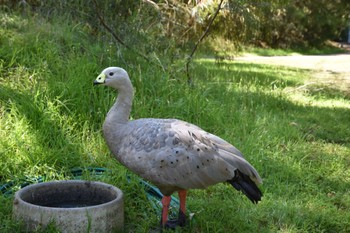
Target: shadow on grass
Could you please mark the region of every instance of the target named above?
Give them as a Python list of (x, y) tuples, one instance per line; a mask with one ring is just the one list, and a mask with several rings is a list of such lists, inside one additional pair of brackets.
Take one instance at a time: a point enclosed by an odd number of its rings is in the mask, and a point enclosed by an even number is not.
[(213, 82), (218, 81), (222, 83), (227, 82), (231, 82), (236, 84), (245, 85), (255, 85), (260, 87), (273, 88), (276, 86), (283, 88), (289, 86), (294, 86), (302, 84), (304, 77), (298, 77), (295, 75), (300, 74), (301, 71), (295, 72), (296, 69), (283, 67), (283, 69), (278, 69), (280, 68), (272, 65), (243, 63), (222, 63), (222, 65), (214, 65), (213, 61), (209, 60), (202, 60), (195, 64), (197, 68), (194, 74), (194, 82), (199, 81)]
[(339, 54), (343, 54), (348, 52), (345, 48), (341, 47), (337, 47), (334, 45), (323, 45), (325, 46), (315, 47), (302, 47), (286, 49), (282, 49), (262, 48), (255, 47), (253, 48), (248, 48), (246, 52), (251, 53), (253, 53), (260, 56), (286, 56), (297, 53), (299, 54), (306, 55), (328, 55)]
[(340, 89), (335, 86), (337, 85), (331, 84), (325, 85), (315, 84), (314, 85), (310, 85), (304, 89), (310, 95), (314, 96), (315, 98), (322, 99), (341, 99), (350, 100), (350, 91), (349, 87), (348, 90), (345, 88)]
[[(350, 148), (350, 135), (348, 130), (350, 126), (350, 109), (343, 107), (324, 107), (296, 104), (282, 95), (274, 94), (271, 83), (284, 83), (280, 88), (288, 87), (300, 84), (298, 80), (293, 80), (286, 84), (283, 77), (277, 73), (264, 73), (244, 71), (244, 69), (251, 69), (250, 65), (234, 64), (238, 69), (225, 69), (208, 63), (200, 66), (201, 72), (196, 73), (198, 86), (204, 89), (210, 84), (215, 87), (207, 91), (205, 97), (210, 102), (215, 102), (227, 112), (232, 111), (231, 116), (238, 115), (242, 118), (246, 118), (246, 126), (238, 125), (235, 130), (241, 133), (253, 135), (255, 129), (268, 132), (264, 135), (259, 132), (255, 134), (256, 141), (246, 144), (254, 147), (261, 146), (264, 152), (261, 158), (251, 158), (255, 155), (246, 156), (258, 169), (267, 180), (266, 185), (271, 191), (275, 188), (287, 201), (295, 195), (303, 196), (312, 194), (324, 196), (325, 200), (330, 192), (344, 193), (349, 183), (346, 178), (327, 174), (333, 169), (334, 163), (338, 166), (345, 166), (350, 162), (343, 152), (339, 158), (339, 152), (333, 152), (334, 148), (327, 150), (318, 146), (325, 143), (336, 144), (340, 146)], [(237, 135), (241, 143), (245, 147), (245, 136)], [(254, 66), (263, 68), (262, 72), (267, 70), (265, 66)], [(332, 203), (336, 209), (340, 207), (336, 203)], [(275, 150), (276, 154), (264, 155), (264, 153), (273, 153)], [(280, 180), (270, 180), (279, 177)], [(259, 143), (259, 136), (263, 141)], [(221, 96), (227, 96), (226, 100)]]
[[(282, 117), (288, 119), (288, 121), (298, 123), (302, 134), (309, 134), (314, 136), (315, 140), (320, 139), (330, 143), (350, 144), (350, 135), (348, 131), (350, 127), (350, 109), (343, 107), (322, 107), (307, 105), (307, 106), (294, 103), (281, 94), (274, 94), (275, 88), (282, 89), (289, 87), (298, 86), (303, 83), (303, 78), (298, 79), (297, 73), (293, 75), (293, 69), (287, 69), (292, 73), (288, 73), (296, 78), (288, 81), (284, 75), (283, 70), (279, 72), (278, 67), (260, 65), (240, 64), (231, 64), (232, 69), (223, 69), (209, 62), (200, 65), (199, 69), (203, 72), (214, 74), (209, 77), (203, 73), (196, 73), (198, 83), (204, 88), (210, 84), (214, 86), (212, 93), (212, 100), (216, 102), (218, 95), (215, 93), (227, 93), (236, 91), (239, 87), (243, 87), (241, 93), (233, 93), (232, 95), (234, 106), (248, 105), (253, 113), (255, 108), (259, 108), (259, 111), (266, 112), (270, 111), (277, 115), (282, 115)], [(346, 96), (342, 95), (335, 89), (328, 90), (324, 89), (328, 94), (322, 98), (327, 99), (332, 97), (335, 99), (347, 99)], [(252, 65), (256, 69), (261, 69), (261, 72), (257, 71), (251, 72)], [(314, 91), (311, 95), (317, 95)]]

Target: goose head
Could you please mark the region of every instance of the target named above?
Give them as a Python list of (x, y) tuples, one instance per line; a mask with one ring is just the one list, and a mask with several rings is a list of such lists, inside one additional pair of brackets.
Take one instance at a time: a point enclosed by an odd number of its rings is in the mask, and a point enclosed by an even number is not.
[(105, 69), (104, 69), (94, 82), (94, 85), (102, 85), (109, 86), (118, 90), (123, 89), (127, 87), (130, 87), (131, 83), (127, 72), (123, 69), (119, 67), (109, 67)]

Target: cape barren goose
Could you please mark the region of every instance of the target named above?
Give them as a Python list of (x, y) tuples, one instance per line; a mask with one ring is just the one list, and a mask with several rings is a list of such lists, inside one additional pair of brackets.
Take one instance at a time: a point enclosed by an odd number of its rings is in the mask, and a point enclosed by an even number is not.
[[(133, 98), (133, 87), (127, 72), (123, 69), (118, 67), (110, 67), (103, 70), (94, 82), (95, 85), (104, 85), (114, 88), (119, 92), (116, 102), (109, 111), (103, 125), (103, 134), (109, 148), (117, 159), (130, 170), (157, 186), (164, 196), (162, 200), (162, 207), (161, 226), (167, 228), (174, 228), (178, 226), (184, 226), (186, 221), (186, 192), (190, 189), (202, 189), (221, 182), (228, 182), (236, 189), (243, 192), (252, 202), (256, 203), (261, 200), (262, 194), (257, 185), (262, 183), (260, 176), (253, 166), (243, 158), (242, 153), (229, 143), (215, 135), (211, 134), (192, 124), (176, 119), (159, 119), (149, 118), (129, 121), (130, 114)], [(168, 211), (172, 193), (176, 191), (179, 195), (180, 203), (179, 216), (177, 220), (168, 220)]]

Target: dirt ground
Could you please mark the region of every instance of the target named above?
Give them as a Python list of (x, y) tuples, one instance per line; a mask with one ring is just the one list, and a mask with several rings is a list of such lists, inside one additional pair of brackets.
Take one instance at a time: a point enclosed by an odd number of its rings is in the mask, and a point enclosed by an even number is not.
[(332, 88), (336, 88), (346, 93), (345, 94), (350, 96), (350, 45), (347, 45), (349, 49), (347, 53), (334, 55), (319, 55), (315, 56), (307, 55), (281, 56), (266, 57), (262, 56), (253, 56), (249, 55), (241, 57), (235, 58), (235, 61), (244, 62), (248, 62), (262, 64), (267, 64), (274, 65), (291, 67), (303, 69), (313, 70), (314, 71), (313, 75), (308, 82), (313, 83), (332, 86)]

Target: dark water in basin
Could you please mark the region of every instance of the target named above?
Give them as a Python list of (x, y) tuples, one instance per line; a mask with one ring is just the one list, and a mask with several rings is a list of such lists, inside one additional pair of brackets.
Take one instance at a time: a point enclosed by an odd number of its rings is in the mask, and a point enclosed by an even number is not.
[(58, 208), (75, 208), (88, 207), (100, 205), (104, 203), (107, 203), (113, 200), (117, 197), (115, 193), (111, 192), (110, 188), (100, 188), (92, 187), (90, 183), (85, 183), (82, 185), (75, 185), (57, 186), (49, 185), (40, 187), (36, 190), (25, 193), (22, 197), (23, 200), (32, 204), (41, 206), (45, 207)]
[(58, 208), (74, 208), (87, 207), (99, 205), (103, 203), (104, 202), (97, 202), (99, 201), (91, 202), (80, 202), (70, 201), (66, 201), (64, 202), (58, 202), (52, 203), (38, 204), (38, 205), (47, 207)]

